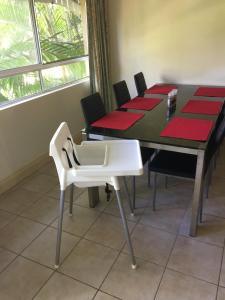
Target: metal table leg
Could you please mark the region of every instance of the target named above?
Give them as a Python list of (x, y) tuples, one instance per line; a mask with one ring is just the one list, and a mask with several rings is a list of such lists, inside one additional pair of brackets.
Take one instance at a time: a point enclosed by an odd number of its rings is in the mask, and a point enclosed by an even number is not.
[(196, 236), (197, 230), (198, 218), (199, 210), (199, 206), (201, 199), (202, 190), (203, 186), (204, 168), (204, 161), (205, 151), (201, 150), (198, 151), (197, 162), (196, 171), (195, 180), (193, 197), (192, 204), (192, 211), (190, 229), (190, 236)]

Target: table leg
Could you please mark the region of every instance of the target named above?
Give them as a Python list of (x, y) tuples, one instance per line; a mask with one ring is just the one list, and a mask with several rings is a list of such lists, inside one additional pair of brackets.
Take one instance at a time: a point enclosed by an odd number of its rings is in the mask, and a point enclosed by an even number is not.
[(99, 200), (99, 191), (98, 187), (90, 187), (92, 188), (88, 188), (89, 205), (90, 208), (93, 208), (98, 204)]
[[(89, 205), (90, 208), (94, 208), (98, 203), (99, 201), (99, 191), (98, 187), (90, 187), (92, 188), (88, 188)], [(82, 130), (81, 132), (82, 136), (82, 141), (86, 141), (91, 140), (88, 135), (85, 131), (86, 130)]]
[(199, 209), (199, 205), (201, 200), (201, 196), (203, 187), (204, 171), (204, 157), (205, 153), (203, 150), (199, 150), (197, 158), (197, 162), (195, 179), (194, 190), (192, 204), (191, 224), (190, 225), (190, 236), (196, 236), (198, 220)]

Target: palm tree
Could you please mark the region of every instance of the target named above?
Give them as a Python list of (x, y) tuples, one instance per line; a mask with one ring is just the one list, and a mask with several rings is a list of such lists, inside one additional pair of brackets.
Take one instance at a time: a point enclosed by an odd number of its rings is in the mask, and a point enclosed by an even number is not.
[[(66, 7), (62, 5), (53, 5), (50, 3), (43, 3), (36, 1), (35, 6), (36, 17), (40, 39), (42, 59), (43, 63), (48, 63), (84, 55), (84, 45), (82, 33), (82, 23), (81, 16), (71, 11)], [(1, 0), (0, 11), (0, 39), (1, 43), (0, 62), (0, 70), (10, 69), (12, 68), (30, 65), (37, 63), (36, 50), (29, 9), (28, 1)], [(10, 99), (20, 98), (24, 96), (38, 92), (41, 89), (38, 71), (27, 74), (23, 74), (0, 80), (0, 101), (5, 101), (7, 98)], [(85, 67), (81, 65), (77, 68), (73, 65), (66, 68), (77, 77), (85, 72)], [(61, 81), (64, 83), (65, 79)], [(46, 86), (49, 86), (47, 82)]]

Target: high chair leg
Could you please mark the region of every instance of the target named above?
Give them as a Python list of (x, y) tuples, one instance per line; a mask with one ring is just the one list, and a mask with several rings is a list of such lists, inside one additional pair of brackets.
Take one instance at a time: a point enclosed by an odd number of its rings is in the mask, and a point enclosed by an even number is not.
[(69, 211), (69, 216), (72, 216), (73, 210), (73, 198), (74, 190), (74, 186), (75, 185), (71, 184), (70, 189), (70, 196)]
[(59, 210), (58, 227), (57, 238), (56, 251), (55, 264), (55, 268), (59, 268), (60, 254), (61, 241), (62, 229), (63, 216), (64, 208), (65, 190), (64, 190), (60, 192), (60, 201)]
[(136, 260), (134, 256), (134, 253), (132, 245), (131, 240), (127, 223), (124, 211), (123, 204), (120, 197), (120, 191), (118, 190), (116, 190), (116, 194), (119, 208), (122, 221), (124, 227), (124, 231), (127, 242), (131, 257), (132, 265), (132, 269), (136, 269), (137, 265), (136, 264)]
[(132, 201), (133, 199), (132, 203), (133, 201), (132, 206), (134, 210), (136, 207), (136, 179), (134, 175), (132, 178), (132, 183), (133, 197)]
[(131, 200), (130, 195), (127, 184), (126, 178), (124, 176), (123, 178), (124, 184), (127, 196), (130, 209), (132, 217), (133, 215), (134, 217), (134, 212)]

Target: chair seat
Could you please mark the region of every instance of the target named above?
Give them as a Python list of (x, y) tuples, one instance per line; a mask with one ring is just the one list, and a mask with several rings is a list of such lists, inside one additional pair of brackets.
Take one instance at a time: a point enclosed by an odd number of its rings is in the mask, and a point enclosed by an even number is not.
[(163, 150), (158, 153), (150, 163), (149, 169), (154, 172), (161, 173), (165, 175), (169, 175), (173, 176), (189, 178), (194, 179), (195, 177), (197, 158), (195, 155), (166, 151)]
[(142, 161), (143, 165), (148, 161), (153, 154), (154, 153), (154, 149), (152, 149), (145, 147), (141, 147), (141, 153)]

